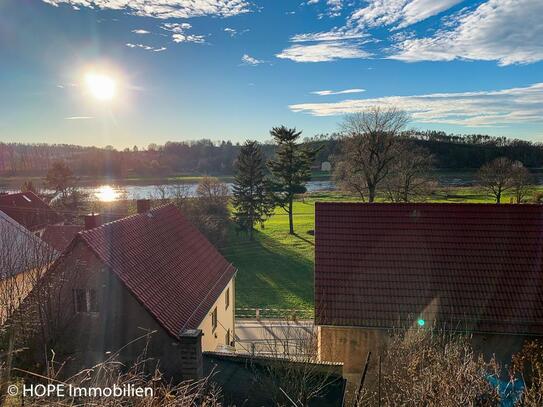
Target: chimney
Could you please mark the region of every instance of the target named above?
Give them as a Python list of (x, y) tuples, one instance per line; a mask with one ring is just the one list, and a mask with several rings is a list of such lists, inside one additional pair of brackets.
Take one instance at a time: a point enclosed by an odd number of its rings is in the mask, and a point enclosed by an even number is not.
[(93, 229), (100, 226), (102, 222), (101, 215), (97, 213), (92, 213), (84, 216), (85, 230), (88, 230)]
[(148, 212), (151, 208), (151, 204), (149, 199), (140, 199), (136, 201), (137, 205), (137, 213), (141, 214), (144, 213)]
[(201, 341), (202, 331), (198, 329), (193, 329), (189, 330), (186, 330), (180, 334), (179, 341), (179, 354), (180, 358), (179, 363), (183, 380), (200, 380), (203, 376), (203, 362)]

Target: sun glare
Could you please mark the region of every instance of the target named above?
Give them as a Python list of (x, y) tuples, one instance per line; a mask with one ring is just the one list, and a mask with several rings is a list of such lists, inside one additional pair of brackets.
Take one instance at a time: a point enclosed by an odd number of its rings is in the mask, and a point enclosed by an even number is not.
[(101, 201), (104, 202), (110, 202), (115, 201), (118, 195), (118, 193), (112, 187), (108, 185), (104, 185), (104, 186), (99, 187), (97, 192), (96, 193), (97, 198)]
[(93, 97), (99, 100), (107, 101), (113, 99), (116, 93), (117, 88), (115, 80), (111, 77), (107, 75), (94, 73), (87, 73), (85, 76), (85, 83), (88, 90)]

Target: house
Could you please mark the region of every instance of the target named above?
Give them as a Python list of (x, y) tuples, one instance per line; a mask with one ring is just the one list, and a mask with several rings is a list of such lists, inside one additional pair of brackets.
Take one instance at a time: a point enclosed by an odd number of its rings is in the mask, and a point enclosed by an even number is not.
[(172, 203), (151, 210), (149, 200), (139, 200), (137, 214), (101, 226), (99, 214), (85, 216), (85, 230), (78, 233), (48, 273), (51, 281), (63, 281), (59, 286), (58, 301), (51, 306), (55, 310), (49, 315), (59, 315), (52, 325), (57, 329), (51, 333), (65, 357), (69, 356), (74, 369), (84, 366), (89, 366), (122, 349), (119, 358), (128, 364), (140, 357), (148, 339), (147, 356), (159, 361), (161, 370), (168, 375), (186, 378), (200, 377), (202, 373), (202, 351), (212, 351), (234, 343), (234, 283), (235, 269)]
[(79, 225), (48, 225), (43, 231), (41, 238), (50, 246), (56, 250), (62, 252), (68, 247), (71, 242), (79, 232), (83, 230), (83, 227)]
[(33, 233), (40, 237), (45, 229), (47, 225), (61, 225), (63, 221), (62, 217), (58, 214), (45, 202), (33, 192), (23, 192), (19, 193), (0, 195), (0, 210)]
[(0, 210), (0, 326), (4, 323), (6, 318), (13, 313), (31, 290), (36, 282), (47, 266), (55, 260), (59, 253), (3, 212)]
[(455, 204), (397, 204), (317, 203), (315, 226), (315, 322), (318, 327), (319, 352), (322, 360), (344, 362), (344, 374), (361, 373), (368, 352), (378, 353), (385, 345), (391, 328), (413, 327), (427, 329), (434, 326), (440, 329), (471, 334), (475, 349), (486, 355), (495, 354), (499, 360), (506, 361), (514, 352), (519, 351), (525, 339), (543, 336), (543, 205)]

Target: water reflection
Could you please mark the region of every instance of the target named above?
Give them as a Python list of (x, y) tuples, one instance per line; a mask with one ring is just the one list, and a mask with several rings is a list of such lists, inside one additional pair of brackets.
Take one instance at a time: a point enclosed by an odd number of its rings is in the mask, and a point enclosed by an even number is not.
[[(92, 199), (92, 197), (102, 202), (112, 202), (118, 200), (127, 199), (131, 200), (136, 199), (148, 199), (146, 198), (156, 199), (171, 198), (177, 195), (179, 192), (175, 185), (128, 185), (122, 186), (102, 185), (98, 187), (83, 187), (80, 189)], [(335, 187), (332, 181), (312, 181), (306, 184), (308, 192), (313, 192), (333, 190)], [(183, 184), (183, 195), (190, 197), (196, 196), (196, 192), (197, 184)], [(227, 183), (229, 190), (232, 191), (232, 183)]]
[(115, 189), (109, 185), (104, 185), (97, 188), (95, 193), (94, 194), (97, 199), (102, 202), (112, 202), (118, 199), (120, 195), (120, 193)]

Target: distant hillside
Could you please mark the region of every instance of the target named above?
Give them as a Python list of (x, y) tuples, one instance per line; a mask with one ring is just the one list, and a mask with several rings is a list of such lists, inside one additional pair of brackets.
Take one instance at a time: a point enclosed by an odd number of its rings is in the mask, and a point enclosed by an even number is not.
[[(0, 143), (0, 174), (4, 176), (42, 176), (55, 160), (65, 160), (78, 176), (100, 176), (123, 177), (129, 176), (158, 177), (176, 174), (198, 174), (229, 175), (233, 174), (233, 164), (237, 156), (240, 145), (228, 141), (214, 142), (204, 139), (190, 142), (168, 142), (163, 145), (152, 144), (142, 151), (136, 147), (119, 151), (112, 148), (83, 147), (75, 145)], [(521, 161), (529, 168), (543, 167), (543, 144), (502, 137), (493, 137), (485, 135), (453, 135), (438, 131), (410, 132), (405, 134), (417, 144), (428, 149), (436, 157), (436, 168), (454, 170), (470, 168), (474, 169), (495, 158), (502, 156)], [(321, 147), (315, 164), (319, 166), (322, 161), (333, 161), (333, 156), (338, 153), (341, 141), (338, 134), (307, 137), (304, 142), (313, 147)], [(274, 154), (275, 145), (263, 144), (263, 150), (268, 157)]]

